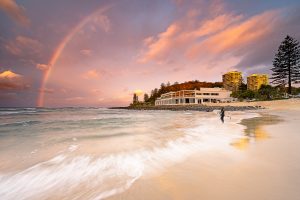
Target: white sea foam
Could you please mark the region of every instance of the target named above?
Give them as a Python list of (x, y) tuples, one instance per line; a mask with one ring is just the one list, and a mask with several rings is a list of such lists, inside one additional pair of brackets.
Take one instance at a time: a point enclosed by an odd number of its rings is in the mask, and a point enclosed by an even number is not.
[[(6, 174), (0, 175), (0, 199), (8, 200), (13, 199), (45, 199), (57, 195), (58, 199), (63, 197), (59, 195), (70, 195), (77, 194), (77, 198), (84, 194), (84, 199), (103, 199), (122, 192), (130, 188), (132, 184), (142, 176), (148, 174), (156, 173), (175, 163), (182, 161), (194, 153), (219, 148), (223, 151), (230, 150), (229, 144), (236, 135), (241, 133), (243, 126), (232, 123), (223, 124), (215, 119), (208, 118), (199, 120), (199, 126), (182, 130), (185, 134), (181, 137), (174, 140), (171, 140), (162, 146), (156, 146), (150, 149), (138, 149), (134, 151), (111, 154), (104, 156), (96, 157), (98, 156), (85, 155), (73, 157), (67, 153), (55, 157), (45, 162), (41, 163), (15, 174)], [(87, 188), (93, 192), (81, 194), (81, 187)], [(77, 149), (78, 145), (71, 145), (68, 151), (73, 151)], [(241, 119), (237, 117), (232, 119), (232, 122), (237, 122)], [(248, 116), (253, 118), (254, 115)]]
[(78, 145), (72, 144), (74, 145), (70, 145), (68, 149), (71, 153), (72, 152), (78, 149)]

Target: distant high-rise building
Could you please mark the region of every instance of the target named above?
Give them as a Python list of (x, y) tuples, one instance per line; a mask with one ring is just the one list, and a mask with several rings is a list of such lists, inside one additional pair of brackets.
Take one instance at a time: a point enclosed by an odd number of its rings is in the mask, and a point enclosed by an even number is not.
[(227, 90), (234, 91), (238, 91), (240, 86), (242, 83), (242, 73), (237, 71), (230, 71), (232, 72), (228, 72), (222, 76), (223, 80), (223, 87)]
[(247, 77), (247, 89), (249, 90), (256, 91), (254, 90), (259, 90), (262, 84), (263, 85), (268, 85), (269, 81), (268, 80), (268, 75), (264, 74), (253, 74)]

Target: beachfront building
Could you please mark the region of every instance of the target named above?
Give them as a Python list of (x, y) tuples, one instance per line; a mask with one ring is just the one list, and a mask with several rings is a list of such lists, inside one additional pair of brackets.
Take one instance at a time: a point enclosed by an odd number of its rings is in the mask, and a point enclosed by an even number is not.
[(226, 102), (230, 102), (234, 100), (230, 95), (231, 95), (231, 91), (226, 90), (222, 88), (201, 88), (198, 90), (183, 90), (174, 92), (170, 92), (163, 94), (155, 101), (155, 105), (183, 105), (196, 104), (211, 103)]
[(268, 80), (268, 75), (264, 74), (253, 74), (247, 77), (247, 89), (250, 90), (255, 91), (260, 89), (261, 85), (268, 85), (269, 81)]
[(238, 91), (240, 86), (242, 83), (242, 73), (237, 71), (232, 71), (227, 73), (222, 76), (223, 81), (223, 85), (224, 89), (232, 91)]

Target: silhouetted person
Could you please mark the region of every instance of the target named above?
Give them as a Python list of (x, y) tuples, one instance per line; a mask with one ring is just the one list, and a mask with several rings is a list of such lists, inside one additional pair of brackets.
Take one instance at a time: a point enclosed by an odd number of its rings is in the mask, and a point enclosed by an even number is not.
[(225, 115), (224, 107), (222, 107), (220, 113), (220, 118), (222, 122), (223, 123), (224, 123), (224, 119)]

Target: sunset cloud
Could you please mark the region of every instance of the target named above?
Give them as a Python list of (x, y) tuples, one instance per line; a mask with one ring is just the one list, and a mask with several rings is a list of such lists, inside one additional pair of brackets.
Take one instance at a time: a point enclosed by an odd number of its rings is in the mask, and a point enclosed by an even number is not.
[(13, 19), (20, 24), (24, 26), (29, 26), (30, 22), (30, 21), (28, 18), (25, 14), (25, 9), (21, 6), (16, 3), (15, 0), (0, 0), (0, 9), (1, 9), (9, 16)]
[(46, 71), (50, 69), (51, 66), (47, 64), (36, 64), (36, 68), (42, 71)]
[[(187, 11), (185, 16), (171, 23), (165, 31), (148, 37), (143, 40), (144, 47), (137, 61), (141, 63), (155, 62), (159, 64), (172, 65), (183, 62), (184, 63), (192, 62), (197, 63), (204, 68), (212, 68), (218, 66), (220, 62), (230, 64), (230, 66), (223, 66), (222, 72), (227, 69), (245, 68), (250, 66), (253, 68), (253, 64), (265, 63), (267, 58), (272, 60), (271, 52), (265, 50), (268, 48), (277, 48), (270, 44), (270, 40), (266, 37), (274, 37), (280, 40), (280, 34), (273, 34), (284, 27), (283, 21), (288, 19), (283, 19), (283, 12), (286, 11), (281, 9), (269, 10), (249, 17), (241, 14), (235, 14), (224, 9), (224, 5), (221, 3), (217, 5), (212, 5), (209, 9), (215, 13), (204, 19), (199, 17), (199, 11), (192, 9)], [(263, 48), (266, 52), (262, 52), (259, 48)], [(297, 21), (295, 18), (289, 20)], [(289, 26), (285, 29), (291, 29)], [(176, 69), (181, 68), (177, 66)], [(242, 65), (249, 64), (246, 66)]]
[(13, 40), (11, 40), (6, 43), (5, 48), (7, 51), (13, 55), (21, 57), (35, 56), (39, 54), (43, 46), (39, 41), (32, 38), (20, 35)]
[(234, 52), (238, 49), (244, 48), (252, 42), (256, 41), (260, 38), (268, 34), (273, 30), (274, 22), (280, 13), (277, 11), (269, 11), (262, 14), (258, 15), (246, 20), (239, 24), (231, 26), (220, 32), (200, 42), (195, 44), (188, 50), (186, 55), (190, 58), (195, 58), (202, 55), (208, 55), (206, 54), (212, 55), (216, 57), (220, 54), (226, 54)]
[[(264, 1), (190, 0), (151, 1), (147, 0), (125, 1), (91, 1), (84, 3), (80, 1), (38, 1), (0, 0), (0, 77), (0, 106), (34, 106), (43, 101), (45, 106), (114, 106), (129, 105), (132, 101), (133, 92), (137, 92), (141, 100), (144, 93), (150, 94), (154, 88), (159, 88), (161, 83), (183, 82), (192, 80), (207, 81), (222, 81), (222, 74), (230, 70), (240, 70), (245, 77), (250, 73), (271, 73), (272, 61), (280, 43), (288, 33), (300, 42), (300, 1)], [(24, 7), (29, 18), (33, 20), (29, 27), (17, 26), (14, 22), (25, 25), (29, 23)], [(37, 97), (37, 93), (44, 94), (43, 98)], [(11, 73), (1, 74), (9, 68)], [(3, 100), (13, 98), (15, 100)]]
[(111, 23), (109, 19), (106, 15), (100, 14), (102, 15), (98, 15), (93, 18), (93, 24), (99, 27), (104, 31), (107, 33), (111, 30)]
[(25, 80), (22, 75), (15, 73), (9, 70), (8, 70), (0, 73), (0, 89), (3, 90), (21, 90), (28, 89), (29, 87), (29, 85)]
[[(243, 17), (239, 15), (237, 17), (230, 14), (224, 14), (198, 22), (194, 22), (194, 19), (190, 19), (197, 16), (197, 14), (193, 14), (188, 13), (188, 17), (180, 21), (172, 23), (167, 29), (166, 31), (161, 33), (157, 36), (153, 36), (149, 37), (144, 40), (145, 49), (138, 61), (144, 63), (151, 61), (162, 62), (166, 61), (173, 55), (177, 53), (181, 55), (192, 45), (202, 40), (211, 35), (223, 30), (230, 25), (236, 23)], [(193, 21), (191, 25), (191, 21)]]
[(143, 43), (147, 45), (146, 47), (147, 49), (145, 53), (144, 52), (140, 59), (139, 57), (139, 62), (140, 62), (144, 63), (152, 60), (161, 61), (161, 60), (166, 58), (167, 55), (170, 51), (176, 44), (176, 43), (177, 42), (172, 39), (180, 32), (181, 27), (177, 24), (173, 24), (169, 26), (165, 32), (161, 33), (155, 38), (157, 38), (156, 40), (151, 37), (145, 39)]
[(99, 79), (100, 77), (100, 73), (96, 70), (91, 70), (87, 71), (87, 72), (83, 74), (83, 78), (88, 79)]
[(80, 53), (85, 56), (91, 56), (92, 54), (92, 50), (88, 49), (84, 49), (80, 50)]

